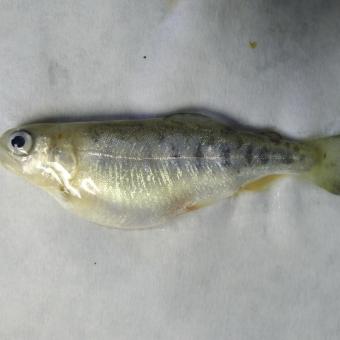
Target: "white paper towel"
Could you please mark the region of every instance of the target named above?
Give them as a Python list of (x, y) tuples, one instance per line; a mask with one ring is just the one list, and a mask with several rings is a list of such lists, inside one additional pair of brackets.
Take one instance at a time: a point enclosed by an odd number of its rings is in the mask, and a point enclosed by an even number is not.
[[(279, 182), (266, 192), (242, 195), (180, 218), (159, 229), (127, 232), (98, 227), (65, 211), (50, 197), (11, 174), (0, 169), (0, 339), (161, 339), (196, 340), (205, 339), (340, 339), (340, 246), (340, 199), (309, 184), (290, 179)], [(238, 122), (258, 127), (272, 127), (288, 135), (299, 138), (340, 133), (339, 99), (340, 87), (340, 3), (336, 0), (271, 1), (267, 0), (97, 0), (50, 1), (34, 0), (0, 0), (0, 101), (1, 131), (28, 121), (60, 118), (64, 119), (94, 117), (103, 118), (115, 114), (150, 114), (192, 108), (222, 113)]]

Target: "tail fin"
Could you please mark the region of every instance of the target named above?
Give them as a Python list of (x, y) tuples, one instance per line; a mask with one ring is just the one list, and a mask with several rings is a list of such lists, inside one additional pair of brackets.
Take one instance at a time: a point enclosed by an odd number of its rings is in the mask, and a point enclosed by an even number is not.
[(313, 147), (316, 148), (318, 157), (317, 158), (317, 162), (316, 164), (307, 175), (308, 178), (319, 186), (330, 192), (335, 194), (340, 195), (340, 136), (336, 136), (330, 137), (314, 140), (310, 142)]

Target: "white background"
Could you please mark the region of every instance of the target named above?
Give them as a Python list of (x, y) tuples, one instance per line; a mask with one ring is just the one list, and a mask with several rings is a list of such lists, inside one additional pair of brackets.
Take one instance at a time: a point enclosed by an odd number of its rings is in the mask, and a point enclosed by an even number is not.
[[(242, 195), (172, 221), (161, 229), (128, 232), (103, 228), (82, 220), (63, 209), (45, 193), (1, 169), (0, 176), (0, 339), (177, 339), (181, 340), (220, 339), (340, 339), (340, 198), (296, 179), (284, 179), (265, 192)], [(190, 108), (195, 108), (222, 113), (238, 122), (256, 127), (271, 127), (285, 134), (300, 138), (340, 133), (340, 2), (329, 0), (241, 0), (97, 0), (50, 1), (28, 0), (0, 0), (0, 126), (2, 130), (30, 121), (111, 116), (115, 114), (150, 114)], [(258, 42), (255, 50), (249, 46), (251, 40)]]

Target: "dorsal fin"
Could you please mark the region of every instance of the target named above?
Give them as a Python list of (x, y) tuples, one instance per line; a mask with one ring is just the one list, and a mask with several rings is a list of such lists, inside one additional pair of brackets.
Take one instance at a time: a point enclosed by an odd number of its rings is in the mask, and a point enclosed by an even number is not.
[(209, 116), (202, 113), (195, 113), (186, 112), (182, 113), (175, 113), (167, 115), (165, 118), (168, 120), (179, 122), (188, 121), (199, 122), (197, 121), (204, 122), (212, 122), (216, 123), (216, 120)]
[(165, 117), (166, 120), (176, 125), (186, 125), (190, 126), (207, 127), (225, 127), (229, 129), (231, 129), (231, 127), (230, 127), (222, 122), (221, 122), (210, 116), (200, 113), (188, 113), (184, 112), (186, 113), (177, 113), (171, 114)]

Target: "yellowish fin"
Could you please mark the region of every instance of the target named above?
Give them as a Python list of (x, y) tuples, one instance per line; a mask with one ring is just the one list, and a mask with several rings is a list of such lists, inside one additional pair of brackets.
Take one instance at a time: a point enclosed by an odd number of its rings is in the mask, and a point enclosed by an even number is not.
[(286, 175), (269, 175), (248, 183), (241, 187), (241, 190), (240, 188), (239, 192), (250, 191), (254, 192), (259, 191), (263, 191), (267, 189), (273, 182), (285, 176)]
[(317, 160), (315, 166), (311, 169), (312, 170), (303, 176), (305, 177), (318, 185), (328, 191), (335, 194), (340, 195), (340, 136), (332, 136), (334, 137), (323, 138), (316, 140), (310, 142), (317, 152)]

